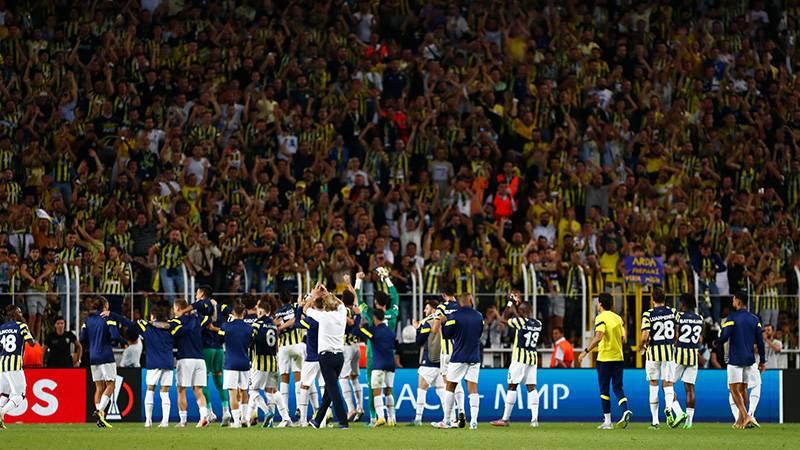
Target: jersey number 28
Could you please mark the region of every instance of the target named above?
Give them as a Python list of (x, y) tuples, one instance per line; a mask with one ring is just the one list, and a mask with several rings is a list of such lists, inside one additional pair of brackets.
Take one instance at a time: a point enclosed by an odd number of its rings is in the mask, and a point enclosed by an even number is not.
[(667, 321), (663, 322), (653, 322), (652, 326), (653, 332), (654, 330), (653, 340), (659, 341), (664, 340), (670, 340), (674, 339), (675, 335), (674, 325), (675, 325), (673, 321)]

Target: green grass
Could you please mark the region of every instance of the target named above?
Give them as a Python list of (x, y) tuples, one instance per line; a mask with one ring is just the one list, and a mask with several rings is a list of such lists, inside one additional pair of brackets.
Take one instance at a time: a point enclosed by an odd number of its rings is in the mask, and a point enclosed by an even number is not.
[(116, 450), (127, 449), (233, 449), (292, 448), (296, 449), (319, 448), (377, 449), (388, 448), (513, 448), (616, 449), (627, 448), (652, 449), (661, 448), (673, 450), (684, 448), (718, 450), (736, 448), (756, 450), (762, 448), (770, 450), (796, 448), (800, 439), (800, 424), (780, 425), (765, 425), (759, 430), (732, 430), (729, 424), (715, 424), (699, 423), (691, 430), (671, 429), (648, 430), (646, 424), (635, 423), (625, 430), (600, 431), (595, 429), (597, 424), (577, 423), (544, 423), (537, 429), (532, 429), (525, 424), (516, 424), (509, 428), (493, 428), (487, 423), (481, 423), (479, 429), (436, 430), (428, 426), (417, 428), (402, 424), (396, 428), (370, 429), (362, 425), (355, 426), (348, 430), (328, 429), (324, 430), (304, 429), (222, 429), (217, 425), (204, 430), (190, 429), (144, 429), (141, 424), (115, 424), (112, 430), (97, 429), (93, 424), (79, 425), (8, 425), (8, 430), (0, 430), (0, 449), (45, 449), (49, 450), (88, 449)]

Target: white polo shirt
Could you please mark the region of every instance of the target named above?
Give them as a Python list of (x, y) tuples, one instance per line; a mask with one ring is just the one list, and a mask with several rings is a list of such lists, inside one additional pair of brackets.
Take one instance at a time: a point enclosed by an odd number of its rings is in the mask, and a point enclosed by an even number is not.
[(337, 311), (322, 311), (314, 309), (309, 309), (305, 314), (317, 321), (319, 325), (317, 350), (320, 354), (325, 352), (342, 353), (344, 348), (344, 340), (347, 317), (347, 310), (343, 304), (339, 304)]

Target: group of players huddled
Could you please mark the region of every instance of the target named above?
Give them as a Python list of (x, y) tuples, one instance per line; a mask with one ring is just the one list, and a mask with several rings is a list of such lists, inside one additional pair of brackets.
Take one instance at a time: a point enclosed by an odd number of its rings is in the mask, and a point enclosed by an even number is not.
[[(88, 347), (98, 428), (112, 428), (105, 416), (117, 379), (112, 343), (121, 338), (122, 328), (136, 327), (144, 343), (146, 376), (145, 427), (152, 427), (155, 390), (159, 388), (162, 417), (159, 427), (169, 427), (171, 404), (169, 392), (174, 379), (177, 384), (179, 427), (187, 426), (187, 389), (192, 389), (199, 411), (198, 429), (216, 421), (207, 387), (208, 374), (216, 386), (221, 403), (221, 425), (236, 428), (257, 425), (259, 411), (263, 412), (263, 427), (272, 427), (278, 414), (281, 420), (274, 427), (309, 426), (308, 408), (317, 409), (320, 389), (325, 389), (317, 354), (318, 324), (305, 312), (321, 300), (312, 294), (326, 290), (320, 285), (302, 300), (285, 294), (257, 299), (247, 295), (229, 305), (215, 301), (209, 287), (199, 287), (194, 304), (178, 298), (171, 307), (154, 307), (148, 320), (133, 321), (109, 311), (108, 301), (99, 295), (89, 299), (89, 313), (80, 331), (80, 341)], [(477, 428), (480, 399), (478, 389), (483, 319), (469, 293), (458, 296), (445, 286), (440, 301), (430, 300), (424, 305), (424, 318), (416, 325), (416, 342), (420, 349), (415, 425), (421, 425), (428, 390), (433, 388), (442, 403), (443, 419), (431, 424), (437, 428), (466, 428), (466, 402), (468, 397), (471, 429)], [(392, 392), (395, 366), (395, 344), (399, 297), (386, 270), (377, 270), (388, 292), (377, 291), (371, 308), (361, 296), (364, 273), (357, 273), (354, 287), (346, 275), (341, 301), (348, 310), (344, 349), (344, 364), (338, 380), (348, 411), (348, 421), (360, 421), (365, 413), (359, 374), (360, 341), (367, 341), (367, 373), (370, 426), (396, 426), (395, 404)], [(689, 293), (681, 297), (680, 312), (666, 306), (664, 292), (657, 288), (652, 295), (653, 306), (642, 317), (642, 351), (646, 356), (646, 374), (650, 385), (651, 427), (659, 427), (659, 383), (663, 386), (666, 407), (664, 412), (671, 427), (692, 428), (699, 346), (704, 320), (694, 312), (695, 300)], [(544, 325), (533, 316), (531, 305), (512, 294), (499, 322), (513, 331), (513, 348), (503, 417), (490, 423), (494, 426), (508, 426), (521, 383), (526, 387), (532, 427), (538, 427), (539, 394), (536, 388), (538, 357), (536, 348)], [(596, 346), (598, 373), (605, 420), (599, 428), (611, 428), (609, 386), (612, 382), (624, 415), (617, 426), (626, 427), (632, 416), (622, 386), (622, 347), (626, 339), (621, 319), (612, 310), (612, 296), (603, 293), (599, 299), (594, 338), (578, 359), (579, 363)], [(2, 417), (24, 400), (26, 384), (22, 366), (24, 344), (33, 340), (18, 308), (12, 305), (5, 310), (8, 321), (0, 327), (0, 428), (4, 428)], [(753, 417), (760, 393), (760, 377), (748, 377), (750, 395), (749, 417)], [(672, 386), (679, 380), (685, 384), (687, 408), (683, 413)], [(290, 378), (293, 374), (298, 409), (293, 415), (288, 411)], [(738, 421), (741, 416), (731, 396), (731, 408)], [(466, 380), (467, 399), (461, 383)], [(324, 421), (310, 424), (324, 427)]]

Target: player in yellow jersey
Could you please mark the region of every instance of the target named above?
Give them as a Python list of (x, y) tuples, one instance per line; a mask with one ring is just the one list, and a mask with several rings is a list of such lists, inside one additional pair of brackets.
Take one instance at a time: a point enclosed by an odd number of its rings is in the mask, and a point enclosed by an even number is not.
[(611, 408), (609, 392), (609, 385), (613, 382), (613, 390), (618, 400), (618, 404), (623, 411), (622, 417), (617, 424), (617, 428), (626, 428), (632, 417), (632, 413), (628, 408), (628, 402), (623, 389), (623, 372), (624, 368), (623, 345), (625, 338), (625, 330), (623, 322), (620, 316), (613, 312), (613, 297), (607, 293), (601, 293), (599, 297), (598, 314), (595, 320), (595, 332), (591, 342), (578, 357), (578, 365), (596, 347), (598, 348), (597, 367), (599, 388), (604, 417), (604, 421), (597, 429), (607, 430), (614, 428), (611, 421)]

